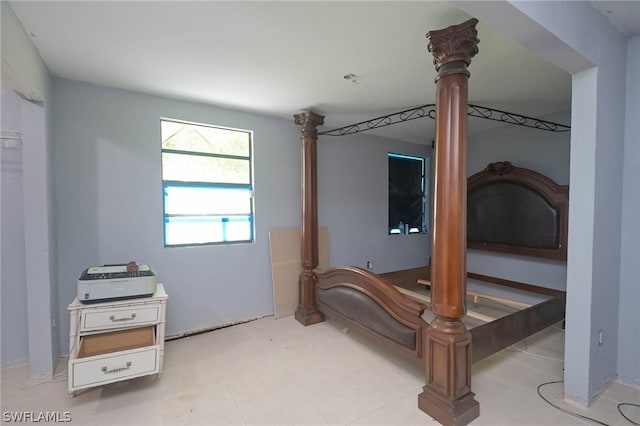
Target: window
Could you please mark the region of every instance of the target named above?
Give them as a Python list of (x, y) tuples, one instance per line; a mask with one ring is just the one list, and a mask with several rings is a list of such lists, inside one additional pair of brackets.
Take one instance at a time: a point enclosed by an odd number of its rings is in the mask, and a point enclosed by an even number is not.
[(389, 201), (388, 234), (410, 234), (427, 232), (428, 226), (426, 213), (425, 164), (425, 159), (406, 155), (388, 153), (389, 167)]
[(165, 246), (177, 246), (245, 242), (252, 242), (254, 238), (254, 227), (252, 171), (252, 132), (232, 129), (161, 119), (161, 143), (164, 213), (164, 234)]

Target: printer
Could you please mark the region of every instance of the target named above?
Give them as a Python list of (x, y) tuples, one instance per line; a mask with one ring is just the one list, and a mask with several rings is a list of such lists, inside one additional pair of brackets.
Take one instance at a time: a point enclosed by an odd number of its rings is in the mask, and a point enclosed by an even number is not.
[(107, 265), (96, 267), (91, 267), (84, 270), (78, 280), (78, 300), (82, 303), (94, 303), (106, 301), (133, 298), (148, 297), (154, 294), (156, 290), (157, 280), (157, 276), (148, 265), (139, 265), (133, 261), (127, 264)]

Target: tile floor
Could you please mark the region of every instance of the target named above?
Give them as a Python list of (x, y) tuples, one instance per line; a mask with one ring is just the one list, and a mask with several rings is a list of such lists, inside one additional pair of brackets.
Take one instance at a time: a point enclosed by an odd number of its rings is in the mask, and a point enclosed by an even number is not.
[[(161, 379), (146, 377), (84, 391), (72, 399), (67, 396), (67, 381), (64, 366), (51, 381), (28, 380), (26, 365), (2, 369), (2, 423), (7, 421), (6, 412), (68, 412), (73, 424), (86, 425), (426, 425), (438, 424), (417, 408), (417, 396), (424, 382), (422, 373), (331, 321), (304, 328), (291, 317), (276, 320), (267, 318), (204, 334), (167, 342), (164, 373)], [(472, 425), (583, 425), (591, 422), (572, 417), (553, 408), (539, 397), (536, 390), (539, 383), (562, 380), (564, 331), (555, 325), (475, 365), (473, 369), (472, 387), (480, 404), (481, 415)], [(545, 386), (541, 391), (550, 401), (612, 426), (632, 425), (617, 410), (617, 402), (640, 402), (640, 390), (616, 383), (587, 410), (562, 401), (562, 383)], [(623, 412), (636, 423), (640, 422), (640, 408), (626, 407)]]

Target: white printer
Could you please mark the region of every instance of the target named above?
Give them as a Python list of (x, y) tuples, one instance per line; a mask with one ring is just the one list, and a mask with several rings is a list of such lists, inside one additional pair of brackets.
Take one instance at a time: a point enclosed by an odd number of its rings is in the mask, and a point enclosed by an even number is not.
[(128, 264), (106, 265), (99, 267), (91, 267), (82, 272), (78, 280), (78, 300), (83, 303), (93, 303), (111, 300), (145, 297), (153, 295), (156, 291), (157, 277), (148, 265), (139, 265), (134, 262), (129, 262)]

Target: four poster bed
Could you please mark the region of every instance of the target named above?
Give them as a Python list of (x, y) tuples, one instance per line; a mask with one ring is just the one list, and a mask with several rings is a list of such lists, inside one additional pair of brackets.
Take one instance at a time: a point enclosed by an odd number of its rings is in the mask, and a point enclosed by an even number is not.
[[(490, 163), (486, 168), (468, 179), (468, 246), (479, 249), (564, 260), (566, 255), (568, 212), (568, 187), (555, 184), (552, 180), (532, 170), (516, 167), (508, 162)], [(379, 274), (355, 267), (338, 267), (326, 269), (314, 269), (316, 280), (316, 301), (319, 311), (344, 323), (386, 346), (412, 363), (424, 368), (424, 341), (429, 325), (423, 317), (431, 299), (401, 286), (413, 282), (430, 287), (430, 267)], [(472, 362), (477, 362), (543, 329), (564, 319), (565, 293), (561, 291), (469, 272), (467, 278), (497, 286), (511, 288), (540, 296), (541, 302), (534, 304), (467, 290), (467, 296), (497, 301), (516, 307), (525, 307), (498, 319), (475, 312), (466, 313), (485, 322), (470, 330), (473, 345)]]
[[(312, 112), (297, 114), (294, 121), (302, 127), (303, 155), (302, 159), (303, 181), (302, 270), (299, 280), (299, 304), (294, 316), (301, 324), (308, 325), (323, 321), (326, 316), (334, 318), (380, 343), (411, 362), (425, 369), (426, 383), (418, 399), (418, 407), (443, 424), (467, 424), (479, 415), (479, 407), (471, 390), (471, 364), (563, 319), (565, 302), (564, 293), (532, 285), (468, 273), (466, 269), (467, 233), (469, 247), (557, 259), (566, 259), (568, 189), (533, 171), (516, 167), (507, 162), (493, 163), (466, 181), (466, 123), (468, 66), (477, 52), (476, 19), (464, 23), (427, 34), (437, 72), (437, 110), (435, 168), (436, 172), (434, 240), (430, 267), (405, 272), (379, 275), (357, 267), (317, 268), (318, 258), (316, 126), (323, 124), (323, 117)], [(532, 305), (476, 293), (476, 297), (490, 298), (525, 308), (468, 330), (462, 320), (467, 312), (467, 277), (543, 295), (545, 300)], [(430, 298), (397, 286), (398, 282), (406, 279), (431, 286)], [(429, 323), (423, 318), (428, 302), (435, 318)]]

